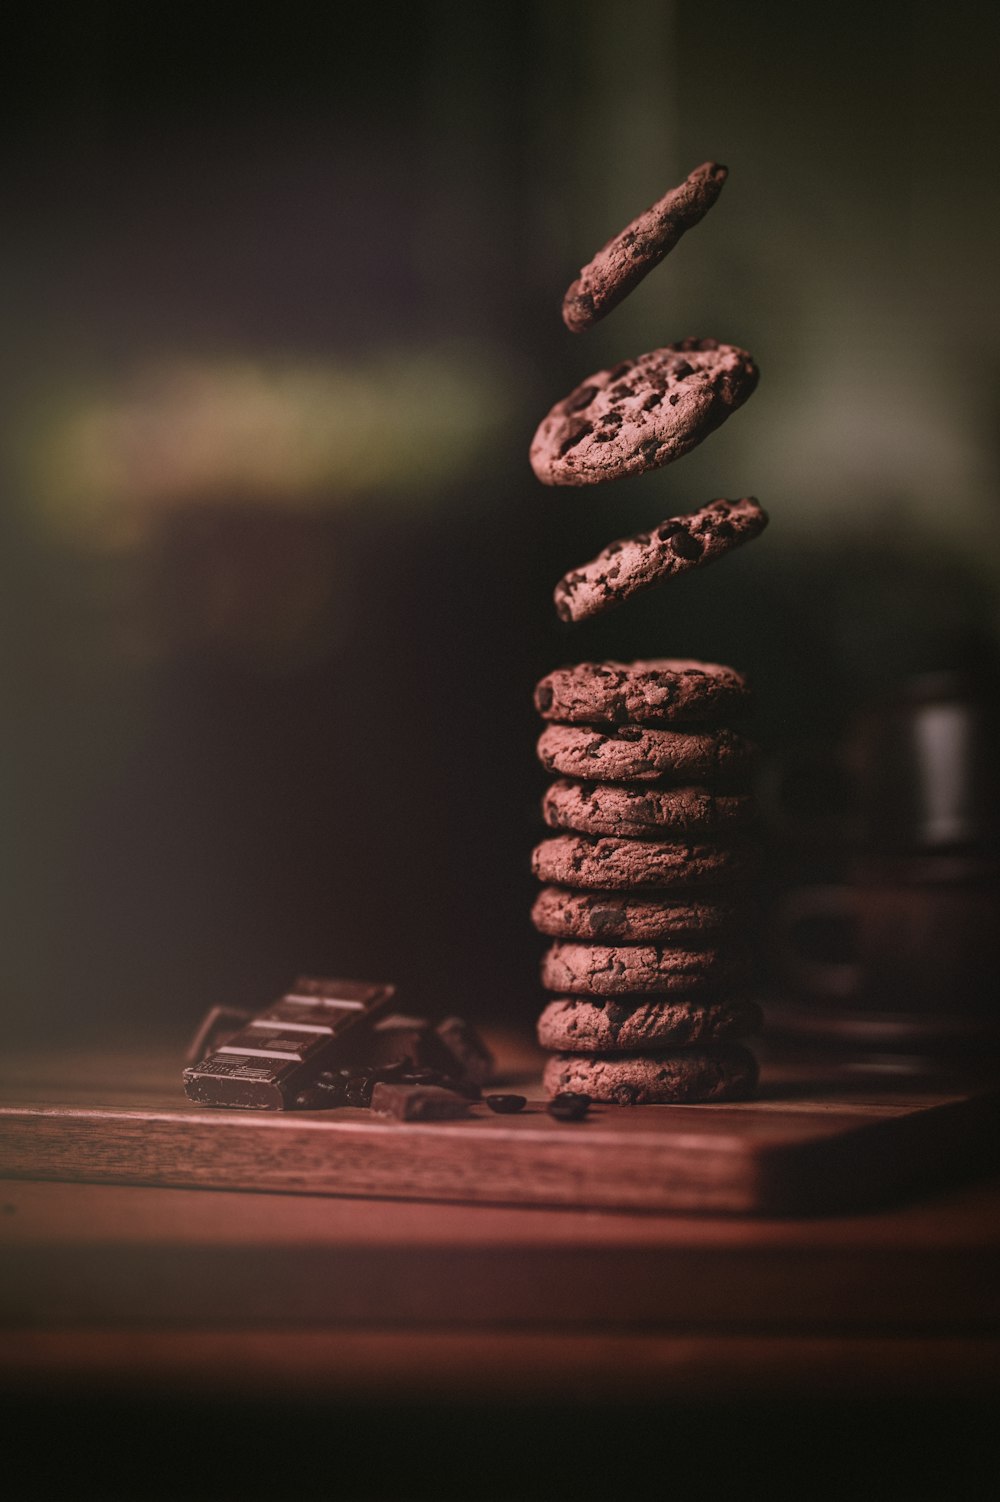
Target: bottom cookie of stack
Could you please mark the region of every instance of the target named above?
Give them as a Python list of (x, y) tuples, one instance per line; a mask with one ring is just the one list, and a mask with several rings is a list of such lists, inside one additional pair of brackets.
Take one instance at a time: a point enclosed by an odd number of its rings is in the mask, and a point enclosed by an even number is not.
[(718, 1044), (677, 1050), (614, 1055), (569, 1053), (556, 1054), (546, 1062), (543, 1074), (543, 1087), (552, 1095), (566, 1092), (585, 1093), (593, 1100), (620, 1105), (714, 1102), (743, 1099), (753, 1093), (759, 1072), (754, 1054), (737, 1044)]

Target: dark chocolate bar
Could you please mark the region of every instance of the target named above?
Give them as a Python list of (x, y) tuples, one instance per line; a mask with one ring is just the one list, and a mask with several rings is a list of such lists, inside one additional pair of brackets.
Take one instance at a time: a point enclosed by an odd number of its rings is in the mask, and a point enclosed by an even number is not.
[(297, 1095), (322, 1071), (341, 1062), (345, 1054), (344, 1040), (367, 1028), (389, 1008), (396, 988), (377, 983), (299, 977), (293, 990), (254, 1018), (195, 1065), (184, 1070), (185, 1094), (198, 1104), (246, 1109), (285, 1110), (294, 1106)]

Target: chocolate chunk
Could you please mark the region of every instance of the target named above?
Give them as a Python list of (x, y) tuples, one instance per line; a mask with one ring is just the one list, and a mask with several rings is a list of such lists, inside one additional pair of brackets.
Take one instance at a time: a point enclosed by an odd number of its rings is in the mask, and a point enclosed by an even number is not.
[(434, 1085), (409, 1085), (379, 1082), (375, 1085), (371, 1095), (371, 1107), (373, 1111), (405, 1121), (430, 1121), (462, 1118), (469, 1115), (468, 1102), (456, 1092)]
[(490, 1110), (498, 1114), (514, 1114), (523, 1110), (527, 1103), (526, 1097), (515, 1094), (489, 1094), (484, 1097), (485, 1103)]
[(566, 1121), (577, 1121), (582, 1119), (588, 1112), (591, 1102), (591, 1098), (588, 1094), (573, 1092), (563, 1092), (554, 1096), (548, 1103), (547, 1110), (556, 1119)]
[(436, 1030), (438, 1037), (457, 1066), (459, 1077), (480, 1085), (487, 1083), (492, 1076), (495, 1068), (495, 1060), (490, 1050), (477, 1031), (470, 1023), (459, 1017), (449, 1017), (439, 1024)]

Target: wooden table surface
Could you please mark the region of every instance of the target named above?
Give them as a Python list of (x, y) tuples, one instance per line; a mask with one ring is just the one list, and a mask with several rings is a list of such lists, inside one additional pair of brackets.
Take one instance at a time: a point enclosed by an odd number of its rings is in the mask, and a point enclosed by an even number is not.
[(587, 1211), (0, 1178), (0, 1388), (9, 1404), (63, 1405), (60, 1422), (98, 1394), (105, 1409), (143, 1398), (201, 1414), (219, 1403), (364, 1406), (371, 1412), (415, 1404), (529, 1412), (575, 1404), (579, 1411), (729, 1412), (763, 1404), (913, 1403), (924, 1412), (976, 1412), (1000, 1390), (1000, 1181), (990, 1177), (938, 1189), (874, 1211), (796, 1219)]

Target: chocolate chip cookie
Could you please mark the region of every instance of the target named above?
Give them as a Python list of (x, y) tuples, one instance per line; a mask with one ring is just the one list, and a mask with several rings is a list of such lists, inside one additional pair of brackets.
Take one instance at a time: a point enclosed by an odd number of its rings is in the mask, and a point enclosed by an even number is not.
[(758, 1065), (753, 1055), (739, 1044), (721, 1043), (672, 1051), (660, 1051), (648, 1054), (594, 1055), (561, 1052), (548, 1060), (543, 1071), (543, 1086), (550, 1095), (568, 1091), (588, 1094), (592, 1100), (622, 1105), (645, 1104), (682, 1104), (743, 1099), (751, 1095), (758, 1079)]
[(755, 750), (746, 738), (730, 730), (700, 731), (665, 730), (629, 725), (597, 730), (591, 726), (548, 725), (537, 743), (537, 756), (546, 770), (581, 779), (614, 782), (665, 780), (736, 780), (750, 768)]
[(543, 882), (586, 889), (615, 890), (713, 885), (731, 882), (746, 874), (748, 859), (742, 848), (699, 843), (677, 843), (580, 835), (562, 835), (543, 840), (533, 851), (532, 866), (535, 876)]
[(691, 950), (661, 945), (603, 945), (557, 940), (546, 951), (541, 964), (542, 986), (549, 991), (594, 997), (659, 993), (684, 993), (745, 979), (747, 965), (742, 953), (708, 947)]
[(706, 899), (684, 893), (672, 897), (576, 890), (546, 885), (536, 898), (531, 915), (535, 928), (550, 937), (601, 941), (608, 943), (678, 942), (692, 948), (709, 941), (732, 925), (739, 908), (721, 896)]
[(728, 175), (727, 167), (707, 161), (693, 170), (682, 183), (668, 192), (609, 241), (581, 270), (579, 278), (571, 284), (563, 300), (563, 320), (571, 331), (580, 332), (590, 327), (620, 302), (674, 247), (685, 232), (700, 221), (717, 199)]
[(746, 679), (732, 667), (686, 659), (656, 659), (628, 664), (613, 662), (588, 662), (557, 669), (545, 676), (535, 688), (535, 707), (544, 719), (573, 724), (665, 724), (713, 720), (746, 712), (750, 696)]
[(585, 1053), (609, 1053), (683, 1048), (730, 1039), (743, 1038), (759, 1030), (762, 1022), (761, 1008), (749, 999), (701, 999), (696, 997), (624, 996), (605, 999), (571, 996), (554, 999), (544, 1009), (537, 1023), (538, 1042), (546, 1050)]
[(754, 803), (748, 794), (718, 794), (699, 786), (661, 788), (649, 786), (560, 779), (550, 784), (542, 799), (543, 817), (550, 828), (625, 837), (666, 839), (696, 835), (702, 837), (727, 833), (748, 823)]
[(568, 573), (555, 587), (554, 597), (557, 614), (565, 621), (578, 622), (616, 607), (635, 593), (651, 588), (676, 574), (707, 565), (760, 534), (768, 522), (767, 515), (753, 497), (736, 500), (717, 499), (690, 515), (668, 518), (653, 530), (611, 543), (594, 560)]
[(727, 419), (753, 393), (759, 374), (752, 357), (742, 349), (710, 339), (687, 339), (593, 374), (553, 408), (537, 429), (529, 454), (536, 477), (547, 485), (589, 485), (663, 466), (687, 453)]

